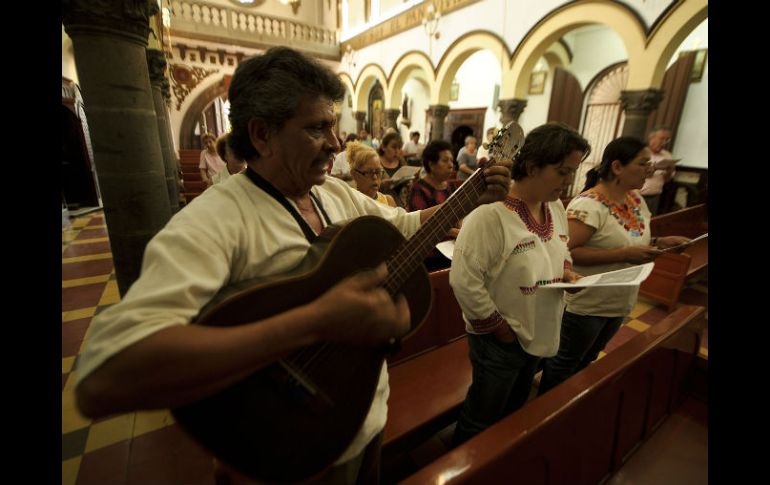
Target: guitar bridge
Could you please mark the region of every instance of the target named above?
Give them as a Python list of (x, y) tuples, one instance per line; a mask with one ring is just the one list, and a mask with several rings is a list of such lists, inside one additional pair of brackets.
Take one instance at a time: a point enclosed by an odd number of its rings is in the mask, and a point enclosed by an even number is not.
[(327, 406), (332, 407), (334, 402), (320, 389), (311, 382), (302, 372), (283, 360), (279, 360), (278, 362), (284, 370), (292, 383), (297, 387), (301, 388), (315, 400), (322, 400)]

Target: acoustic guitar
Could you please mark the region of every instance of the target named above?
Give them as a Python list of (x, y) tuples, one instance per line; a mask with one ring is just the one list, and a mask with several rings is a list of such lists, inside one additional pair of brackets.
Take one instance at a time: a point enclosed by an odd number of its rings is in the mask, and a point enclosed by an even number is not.
[[(337, 343), (324, 343), (302, 349), (258, 371), (225, 390), (172, 411), (179, 425), (222, 461), (241, 473), (261, 482), (290, 482), (304, 480), (322, 473), (339, 458), (359, 431), (370, 408), (388, 349)], [(390, 222), (375, 216), (359, 217), (345, 224), (328, 226), (311, 246), (301, 264), (289, 274), (274, 278), (250, 280), (223, 289), (201, 311), (194, 323), (213, 326), (230, 326), (258, 321), (313, 301), (341, 280), (361, 270), (375, 268), (385, 260), (389, 273), (384, 286), (391, 295), (405, 294), (411, 311), (411, 335), (427, 317), (432, 301), (432, 291), (423, 260), (457, 222), (475, 208), (486, 187), (481, 170), (476, 170), (408, 241)], [(519, 125), (513, 121), (499, 131), (490, 145), (488, 166), (501, 159), (511, 159), (522, 143), (523, 133)]]

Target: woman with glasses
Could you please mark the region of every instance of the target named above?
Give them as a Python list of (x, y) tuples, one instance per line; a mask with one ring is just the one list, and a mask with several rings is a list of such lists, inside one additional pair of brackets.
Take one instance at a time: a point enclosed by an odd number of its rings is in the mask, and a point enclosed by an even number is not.
[[(620, 269), (652, 261), (660, 254), (662, 249), (690, 241), (686, 237), (674, 236), (650, 238), (650, 212), (644, 199), (639, 192), (653, 168), (650, 162), (651, 151), (642, 141), (632, 137), (621, 137), (609, 143), (605, 149), (600, 164), (588, 172), (585, 186), (582, 193), (571, 200), (567, 208), (569, 231), (569, 246), (573, 260), (575, 271), (583, 275), (591, 275)], [(562, 320), (558, 354), (544, 361), (543, 372), (538, 394), (546, 392), (595, 360), (635, 305), (639, 287), (619, 286), (588, 288), (565, 297), (567, 305)]]
[(422, 161), (426, 174), (413, 184), (409, 198), (408, 211), (421, 210), (443, 203), (457, 188), (458, 184), (450, 180), (454, 171), (454, 166), (450, 143), (443, 140), (433, 140), (423, 149)]
[(380, 159), (376, 151), (370, 147), (359, 142), (354, 141), (348, 143), (346, 148), (347, 158), (350, 165), (351, 174), (356, 186), (357, 190), (381, 203), (392, 207), (396, 207), (396, 203), (392, 196), (384, 194), (379, 191), (384, 174)]

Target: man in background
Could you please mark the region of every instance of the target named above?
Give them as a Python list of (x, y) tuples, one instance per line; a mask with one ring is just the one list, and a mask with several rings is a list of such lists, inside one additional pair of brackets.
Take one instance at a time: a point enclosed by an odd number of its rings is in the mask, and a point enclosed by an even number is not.
[(675, 173), (674, 167), (676, 162), (673, 159), (672, 153), (664, 148), (671, 140), (672, 132), (668, 127), (661, 126), (654, 128), (648, 135), (648, 146), (652, 154), (650, 160), (653, 170), (646, 180), (644, 185), (640, 191), (643, 196), (652, 215), (657, 215), (664, 184), (672, 180)]

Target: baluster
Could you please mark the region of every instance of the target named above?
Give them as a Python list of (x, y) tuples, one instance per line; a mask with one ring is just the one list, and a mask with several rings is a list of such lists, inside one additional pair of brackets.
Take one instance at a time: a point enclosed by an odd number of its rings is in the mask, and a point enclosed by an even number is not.
[(257, 29), (255, 26), (255, 21), (260, 20), (261, 20), (252, 15), (248, 15), (247, 20), (248, 18), (248, 31), (253, 32), (257, 31)]
[(281, 37), (285, 39), (287, 38), (287, 25), (286, 21), (281, 21)]
[(265, 34), (269, 36), (272, 35), (272, 22), (268, 17), (264, 22), (264, 28)]
[(197, 4), (193, 4), (192, 7), (192, 20), (198, 24), (201, 20), (201, 9), (199, 5)]
[(221, 26), (220, 19), (219, 9), (215, 7), (213, 7), (209, 10), (211, 10), (211, 24), (215, 26)]
[(201, 10), (201, 14), (202, 20), (204, 24), (211, 24), (211, 12), (209, 7), (204, 5)]
[(273, 19), (272, 24), (272, 35), (278, 37), (280, 34), (280, 24), (278, 20), (277, 19)]
[(255, 31), (261, 34), (263, 33), (263, 21), (262, 17), (256, 17), (255, 21), (256, 25)]
[(183, 19), (187, 20), (191, 20), (193, 15), (192, 12), (192, 5), (188, 3), (183, 3), (182, 6), (181, 11), (181, 15)]
[(247, 18), (245, 14), (243, 13), (239, 13), (238, 16), (239, 21), (238, 22), (239, 29), (243, 31), (248, 30)]

